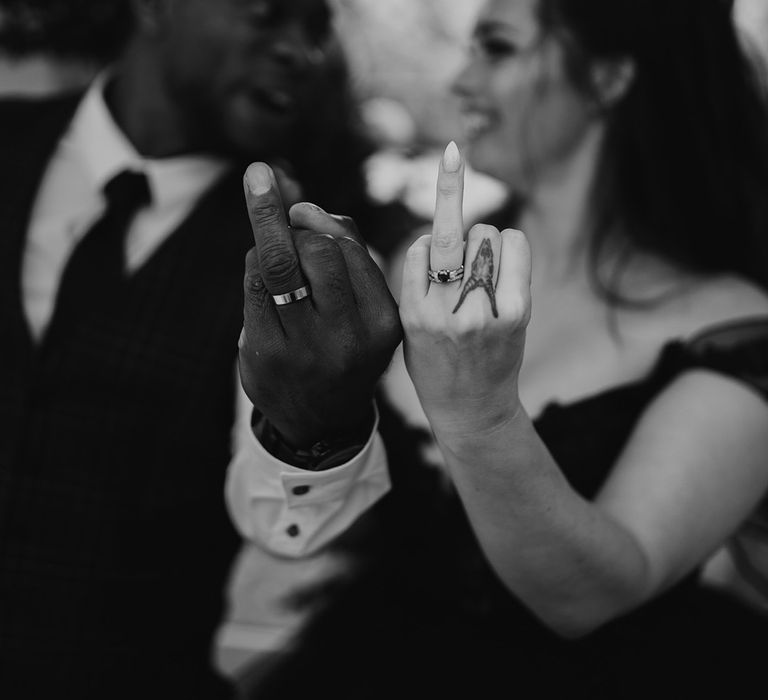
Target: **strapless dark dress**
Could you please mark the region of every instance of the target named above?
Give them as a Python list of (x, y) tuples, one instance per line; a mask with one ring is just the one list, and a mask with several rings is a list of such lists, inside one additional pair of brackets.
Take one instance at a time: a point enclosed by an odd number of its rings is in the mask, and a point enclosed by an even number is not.
[[(498, 580), (481, 553), (457, 496), (444, 485), (442, 474), (419, 458), (428, 435), (404, 426), (396, 412), (382, 404), (381, 428), (387, 447), (394, 488), (334, 546), (350, 558), (346, 574), (305, 592), (292, 602), (312, 611), (293, 646), (261, 673), (261, 681), (249, 696), (257, 700), (322, 698), (582, 698), (749, 697), (766, 685), (764, 660), (768, 654), (768, 619), (728, 596), (701, 585), (697, 570), (653, 601), (578, 640), (564, 640), (547, 629)], [(566, 405), (550, 404), (535, 421), (536, 429), (575, 490), (589, 499), (598, 491), (645, 407), (674, 379), (690, 369), (706, 369), (735, 378), (768, 399), (768, 319), (756, 319), (711, 328), (689, 341), (668, 342), (648, 376)]]

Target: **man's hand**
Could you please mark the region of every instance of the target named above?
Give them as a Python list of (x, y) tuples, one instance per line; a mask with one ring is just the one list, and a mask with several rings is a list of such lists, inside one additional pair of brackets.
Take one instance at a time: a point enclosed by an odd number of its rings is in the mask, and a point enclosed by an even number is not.
[[(294, 447), (308, 447), (317, 441), (336, 438), (360, 430), (371, 418), (372, 397), (377, 384), (402, 336), (397, 307), (384, 278), (350, 220), (330, 215), (308, 203), (294, 204), (287, 217), (272, 170), (263, 163), (253, 163), (245, 173), (246, 202), (256, 242), (246, 259), (244, 327), (240, 342), (239, 367), (244, 390), (255, 406)], [(276, 305), (273, 296), (288, 294), (307, 285), (311, 295), (284, 305)]]

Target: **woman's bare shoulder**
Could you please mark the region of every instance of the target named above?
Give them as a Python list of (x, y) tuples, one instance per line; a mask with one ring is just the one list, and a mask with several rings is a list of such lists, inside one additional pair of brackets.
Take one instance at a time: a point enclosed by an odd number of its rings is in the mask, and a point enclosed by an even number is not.
[(643, 282), (650, 299), (657, 301), (639, 311), (630, 311), (621, 315), (624, 330), (643, 347), (651, 348), (674, 339), (692, 338), (712, 327), (726, 323), (754, 318), (768, 318), (768, 292), (755, 283), (735, 275), (694, 276), (666, 266), (645, 267)]
[(689, 337), (710, 326), (753, 317), (768, 317), (768, 290), (744, 277), (733, 274), (698, 274), (683, 269), (672, 262), (651, 254), (636, 253), (628, 262), (618, 277), (620, 296), (634, 302), (623, 308), (621, 317), (634, 337), (639, 335), (662, 341)]
[(727, 322), (756, 317), (768, 317), (768, 292), (756, 284), (744, 278), (733, 275), (719, 275), (719, 276), (702, 279), (691, 285), (686, 297), (677, 308), (681, 322), (689, 333), (695, 333), (701, 329), (710, 326)]

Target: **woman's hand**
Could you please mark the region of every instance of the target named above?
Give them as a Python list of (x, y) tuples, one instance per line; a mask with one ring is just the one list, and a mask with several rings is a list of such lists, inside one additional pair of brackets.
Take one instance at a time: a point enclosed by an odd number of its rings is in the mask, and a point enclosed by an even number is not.
[(519, 231), (508, 229), (500, 232), (494, 227), (480, 224), (473, 226), (464, 245), (462, 207), (464, 166), (457, 148), (452, 142), (446, 150), (439, 169), (433, 234), (420, 237), (409, 249), (404, 266), (400, 313), (405, 335), (405, 357), (407, 367), (433, 429), (440, 442), (448, 446), (465, 437), (487, 434), (506, 423), (519, 409), (517, 382), (523, 355), (526, 328), (530, 315), (530, 250), (525, 236)]

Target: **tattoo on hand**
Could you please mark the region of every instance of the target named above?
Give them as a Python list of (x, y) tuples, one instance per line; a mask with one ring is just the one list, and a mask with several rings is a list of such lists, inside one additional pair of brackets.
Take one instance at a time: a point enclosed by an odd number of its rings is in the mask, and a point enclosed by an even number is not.
[(496, 303), (493, 281), (494, 269), (493, 252), (490, 239), (487, 238), (483, 240), (479, 250), (471, 266), (471, 274), (462, 290), (460, 298), (453, 311), (454, 315), (459, 309), (470, 292), (478, 288), (483, 288), (486, 292), (490, 300), (493, 314), (495, 318), (499, 318)]

